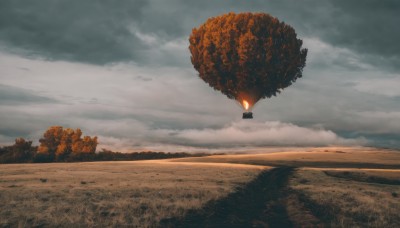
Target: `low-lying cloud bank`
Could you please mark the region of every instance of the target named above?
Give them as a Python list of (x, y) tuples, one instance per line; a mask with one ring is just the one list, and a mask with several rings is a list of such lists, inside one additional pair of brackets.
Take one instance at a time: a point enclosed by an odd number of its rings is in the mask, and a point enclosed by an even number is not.
[(278, 146), (295, 147), (343, 145), (344, 146), (356, 146), (365, 145), (369, 142), (363, 137), (353, 139), (345, 138), (339, 136), (332, 131), (319, 128), (308, 128), (299, 126), (289, 123), (285, 123), (274, 121), (265, 122), (249, 121), (240, 120), (221, 128), (216, 128), (173, 130), (160, 129), (156, 130), (149, 130), (143, 140), (147, 138), (147, 141), (137, 141), (137, 139), (121, 139), (106, 137), (100, 139), (102, 144), (98, 148), (106, 148), (111, 147), (122, 151), (143, 150), (184, 151), (197, 151), (201, 152), (225, 150), (232, 151), (247, 149), (253, 149)]

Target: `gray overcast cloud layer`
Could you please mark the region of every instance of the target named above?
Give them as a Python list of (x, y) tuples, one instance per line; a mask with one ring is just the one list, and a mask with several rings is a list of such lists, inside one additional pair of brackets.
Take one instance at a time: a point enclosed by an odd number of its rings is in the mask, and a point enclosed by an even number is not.
[(267, 12), (292, 25), (296, 28), (300, 36), (318, 37), (332, 45), (336, 45), (354, 50), (368, 58), (377, 57), (376, 61), (382, 62), (380, 57), (385, 59), (395, 67), (399, 64), (400, 46), (397, 42), (400, 38), (399, 19), (400, 2), (396, 0), (368, 0), (364, 1), (332, 0), (290, 0), (274, 1), (256, 0), (248, 1), (210, 0), (130, 0), (109, 1), (89, 0), (76, 1), (56, 0), (27, 1), (23, 0), (2, 0), (0, 4), (0, 38), (6, 45), (26, 51), (26, 54), (41, 56), (47, 59), (80, 61), (98, 64), (103, 64), (124, 61), (146, 62), (151, 60), (150, 41), (140, 34), (150, 34), (158, 37), (160, 42), (167, 42), (179, 38), (186, 38), (192, 29), (202, 23), (209, 17), (229, 12), (256, 11)]
[[(398, 147), (400, 135), (400, 75), (400, 29), (400, 2), (395, 0), (368, 0), (364, 1), (334, 0), (231, 1), (227, 0), (121, 0), (117, 1), (83, 0), (79, 1), (57, 0), (26, 1), (20, 0), (1, 0), (0, 6), (0, 143), (10, 143), (16, 136), (30, 137), (36, 141), (42, 132), (50, 125), (61, 125), (74, 128), (79, 127), (89, 134), (99, 134), (103, 147), (125, 150), (136, 149), (184, 150), (189, 149), (262, 146), (275, 145), (303, 146), (341, 144), (362, 144)], [(240, 110), (223, 96), (209, 88), (198, 78), (190, 63), (187, 39), (193, 27), (197, 27), (209, 17), (232, 11), (237, 12), (249, 11), (268, 13), (293, 26), (309, 51), (304, 77), (277, 97), (260, 102), (255, 110), (256, 119), (247, 125), (240, 120)]]

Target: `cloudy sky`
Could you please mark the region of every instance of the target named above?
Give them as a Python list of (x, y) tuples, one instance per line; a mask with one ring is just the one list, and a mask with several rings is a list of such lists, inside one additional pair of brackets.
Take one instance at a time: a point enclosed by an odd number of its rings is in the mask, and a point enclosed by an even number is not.
[[(238, 150), (280, 146), (369, 145), (387, 147), (400, 147), (400, 11), (400, 2), (396, 0), (354, 0), (282, 0), (278, 1), (194, 0), (43, 0), (37, 1), (15, 0), (1, 0), (0, 5), (0, 144), (11, 144), (16, 137), (24, 137), (36, 142), (49, 126), (54, 125), (82, 129), (85, 135), (99, 135), (100, 144), (97, 149), (104, 148), (123, 151), (149, 150), (174, 151)], [(241, 120), (242, 110), (232, 101), (207, 86), (197, 75), (190, 62), (188, 39), (192, 28), (200, 25), (209, 17), (229, 12), (249, 12), (268, 13), (293, 26), (308, 51), (307, 63), (301, 79), (276, 97), (260, 101), (253, 111), (255, 120)]]

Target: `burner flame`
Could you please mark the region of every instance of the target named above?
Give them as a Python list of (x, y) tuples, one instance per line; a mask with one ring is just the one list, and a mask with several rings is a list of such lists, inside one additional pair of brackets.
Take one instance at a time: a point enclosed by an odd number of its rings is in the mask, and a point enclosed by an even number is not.
[(246, 112), (248, 110), (250, 106), (248, 102), (245, 100), (243, 100), (243, 104), (242, 102), (244, 109), (245, 107)]

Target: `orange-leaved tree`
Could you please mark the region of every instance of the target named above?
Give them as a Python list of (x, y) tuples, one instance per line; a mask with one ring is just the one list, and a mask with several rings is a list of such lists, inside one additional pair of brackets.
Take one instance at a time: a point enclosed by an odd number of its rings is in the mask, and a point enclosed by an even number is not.
[(97, 141), (97, 137), (84, 136), (82, 140), (82, 132), (79, 128), (75, 130), (68, 128), (64, 129), (60, 126), (52, 126), (44, 133), (43, 138), (39, 139), (40, 145), (38, 151), (39, 160), (48, 161), (63, 161), (68, 160), (69, 157), (73, 156), (77, 156), (81, 154), (91, 154), (95, 153), (98, 142)]

